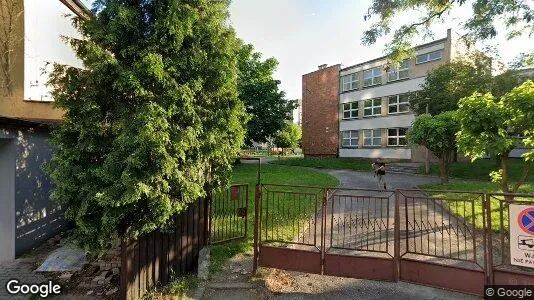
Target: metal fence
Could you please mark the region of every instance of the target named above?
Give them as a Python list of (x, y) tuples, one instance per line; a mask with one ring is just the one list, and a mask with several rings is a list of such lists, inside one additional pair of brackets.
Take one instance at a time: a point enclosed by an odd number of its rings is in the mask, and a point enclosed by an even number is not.
[(247, 237), (248, 226), (247, 221), (249, 192), (247, 184), (236, 184), (227, 189), (214, 192), (212, 194), (210, 205), (210, 244), (217, 244)]
[[(255, 251), (254, 267), (260, 266), (322, 274), (374, 279), (399, 280), (435, 286), (479, 295), (483, 293), (484, 284), (534, 283), (534, 272), (530, 269), (514, 266), (510, 263), (509, 250), (514, 241), (510, 241), (508, 209), (509, 204), (534, 204), (534, 196), (517, 194), (513, 195), (491, 194), (441, 190), (403, 189), (392, 191), (382, 191), (370, 189), (348, 189), (264, 184), (256, 186)], [(534, 233), (532, 244), (534, 258)]]

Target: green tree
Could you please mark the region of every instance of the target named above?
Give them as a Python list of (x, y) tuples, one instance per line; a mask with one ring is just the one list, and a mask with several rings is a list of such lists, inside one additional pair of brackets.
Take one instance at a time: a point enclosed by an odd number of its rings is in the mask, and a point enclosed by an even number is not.
[(514, 88), (520, 85), (524, 82), (530, 79), (530, 80), (534, 79), (533, 75), (524, 74), (521, 70), (510, 69), (500, 74), (495, 76), (492, 80), (492, 84), (491, 91), (492, 95), (497, 99), (499, 99), (504, 95), (509, 92)]
[(279, 90), (280, 81), (272, 79), (278, 63), (273, 57), (262, 61), (261, 53), (255, 52), (253, 46), (249, 44), (241, 45), (238, 58), (238, 89), (239, 97), (245, 105), (247, 112), (251, 118), (247, 125), (246, 143), (251, 145), (252, 141), (261, 142), (266, 142), (268, 137), (274, 136), (277, 132), (284, 128), (285, 122), (292, 119), (292, 112), (296, 105), (296, 101), (289, 101), (285, 99), (285, 93)]
[(245, 132), (244, 125), (247, 120), (243, 104), (237, 97), (237, 53), (239, 44), (234, 32), (228, 25), (228, 1), (208, 1), (99, 0), (94, 7), (95, 17), (85, 23), (77, 18), (76, 23), (84, 38), (80, 40), (70, 39), (70, 43), (84, 64), (84, 69), (56, 65), (50, 81), (56, 105), (65, 111), (64, 122), (52, 133), (56, 152), (49, 167), (55, 186), (53, 197), (67, 209), (66, 217), (75, 222), (80, 243), (88, 249), (101, 250), (110, 244), (117, 236), (126, 232), (131, 238), (167, 225), (172, 215), (181, 211), (190, 203), (206, 195), (207, 190), (227, 183), (231, 172), (231, 163), (243, 142)]
[[(471, 1), (459, 0), (373, 0), (363, 20), (372, 20), (379, 17), (364, 33), (362, 40), (363, 44), (370, 45), (375, 43), (380, 37), (385, 36), (393, 31), (393, 38), (386, 48), (389, 56), (394, 61), (400, 61), (413, 55), (412, 39), (417, 36), (432, 36), (431, 25), (439, 22), (446, 18), (454, 8), (465, 7), (470, 4), (472, 9), (471, 15), (462, 22), (465, 33), (464, 38), (469, 44), (479, 40), (494, 38), (497, 34), (495, 26), (495, 20), (503, 20), (507, 30), (507, 37), (512, 38), (524, 34), (532, 35), (534, 31), (534, 8), (532, 1), (516, 0), (475, 0)], [(419, 17), (410, 18), (410, 22), (399, 25), (399, 14), (406, 14), (407, 12)]]
[[(458, 112), (460, 124), (460, 130), (457, 135), (458, 148), (474, 160), (490, 155), (500, 161), (500, 170), (490, 174), (494, 182), (499, 182), (502, 192), (517, 192), (520, 186), (526, 181), (529, 171), (534, 167), (534, 82), (528, 81), (497, 99), (489, 93), (485, 94), (476, 93), (469, 97), (461, 99)], [(521, 178), (514, 185), (510, 185), (508, 177), (508, 159), (510, 152), (522, 144), (531, 149), (523, 155), (524, 166)]]
[(286, 122), (284, 128), (275, 135), (274, 141), (277, 147), (283, 148), (289, 148), (294, 149), (298, 147), (302, 136), (302, 131), (299, 126), (295, 124), (290, 122)]
[(524, 68), (533, 67), (534, 65), (534, 52), (530, 53), (521, 52), (510, 64), (511, 69), (520, 69)]
[(455, 134), (460, 128), (455, 111), (449, 111), (433, 116), (429, 114), (422, 114), (415, 119), (407, 135), (408, 140), (411, 144), (415, 144), (423, 146), (429, 149), (440, 161), (440, 179), (441, 183), (448, 183), (449, 173), (449, 165), (456, 149), (456, 145)]
[(491, 71), (491, 59), (483, 54), (477, 53), (473, 53), (461, 59), (446, 63), (428, 72), (424, 82), (421, 86), (421, 90), (411, 93), (409, 99), (411, 109), (417, 114), (422, 114), (426, 112), (427, 104), (431, 115), (436, 115), (446, 111), (452, 111), (458, 109), (458, 101), (462, 98), (472, 95), (475, 91), (486, 92), (490, 91), (492, 78)]

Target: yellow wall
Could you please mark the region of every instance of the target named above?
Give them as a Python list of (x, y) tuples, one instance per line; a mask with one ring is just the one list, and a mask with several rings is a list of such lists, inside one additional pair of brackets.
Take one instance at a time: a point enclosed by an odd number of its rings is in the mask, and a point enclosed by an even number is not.
[[(10, 95), (5, 95), (4, 92), (0, 92), (0, 116), (32, 120), (57, 121), (61, 120), (63, 115), (62, 111), (54, 107), (54, 102), (46, 102), (30, 101), (24, 100), (24, 14), (22, 13), (16, 21), (15, 35), (18, 41), (11, 58), (12, 60), (11, 74), (12, 80), (12, 91)], [(60, 1), (65, 5), (71, 9), (75, 9), (77, 14), (84, 12), (73, 0), (46, 0), (49, 1)], [(19, 0), (17, 8), (19, 12), (23, 10), (23, 0)], [(0, 17), (0, 22), (6, 18)]]

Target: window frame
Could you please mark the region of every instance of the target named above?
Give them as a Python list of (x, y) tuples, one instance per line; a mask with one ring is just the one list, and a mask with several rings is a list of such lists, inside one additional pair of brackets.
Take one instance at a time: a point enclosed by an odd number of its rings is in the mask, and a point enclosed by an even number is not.
[[(359, 131), (357, 130), (347, 130), (343, 131), (340, 131), (341, 139), (341, 148), (358, 148), (359, 146)], [(344, 141), (347, 140), (349, 141), (348, 145), (344, 145)], [(348, 133), (349, 135), (349, 137), (344, 137), (344, 133)], [(356, 141), (355, 145), (352, 145), (352, 141), (354, 140)], [(352, 135), (355, 134), (355, 136)]]
[[(359, 110), (359, 106), (357, 101), (355, 101), (351, 102), (341, 103), (342, 119), (343, 120), (349, 120), (358, 119)], [(351, 117), (346, 118), (345, 116), (345, 112), (349, 112), (350, 116)], [(351, 107), (347, 110), (345, 109), (345, 105), (349, 105)], [(355, 116), (352, 116), (352, 113), (355, 112)], [(352, 107), (355, 106), (356, 108)]]
[[(418, 55), (417, 54), (415, 61), (416, 61), (416, 65), (430, 62), (440, 60), (443, 58), (443, 49), (438, 50)], [(440, 54), (438, 58), (430, 59), (430, 55), (435, 53), (439, 53)], [(421, 57), (425, 57), (425, 59), (424, 61), (420, 61), (419, 58)]]
[[(405, 94), (400, 94), (388, 96), (388, 115), (397, 114), (401, 114), (410, 112), (409, 102), (407, 93), (403, 93)], [(408, 108), (406, 111), (400, 111), (400, 106), (404, 104), (406, 104)], [(406, 101), (402, 102), (400, 102), (400, 100), (401, 96), (402, 96), (406, 97)], [(391, 100), (394, 96), (396, 99), (396, 103), (392, 104), (391, 103), (390, 98)], [(396, 107), (397, 111), (395, 112), (391, 112), (390, 109), (392, 107)]]
[[(370, 98), (372, 99), (361, 100), (364, 101), (363, 110), (363, 117), (370, 117), (381, 116), (382, 114), (382, 98)], [(370, 107), (367, 107), (366, 104), (367, 101), (373, 101), (370, 103), (372, 103)], [(371, 109), (371, 115), (366, 115), (366, 110), (369, 110), (367, 109)], [(379, 105), (374, 105), (375, 100), (376, 101), (379, 101)], [(379, 111), (377, 114), (375, 111), (377, 108)]]
[[(375, 147), (381, 147), (382, 145), (382, 131), (379, 127), (374, 129), (364, 129), (363, 132), (363, 147), (370, 147), (368, 148)], [(366, 145), (366, 140), (370, 140), (371, 144), (370, 145)], [(372, 134), (369, 136), (365, 136), (367, 135), (365, 134), (370, 132)], [(378, 140), (379, 142), (378, 144), (374, 144), (375, 140)], [(378, 136), (374, 136), (376, 132), (378, 132)]]
[[(410, 63), (410, 59), (406, 59), (397, 67), (398, 66), (393, 66), (388, 73), (388, 82), (398, 81), (399, 80), (408, 79), (409, 77)], [(406, 75), (403, 77), (399, 76), (402, 72), (406, 72)], [(392, 78), (391, 74), (395, 74), (395, 78)]]
[[(387, 146), (390, 147), (405, 147), (407, 146), (406, 135), (408, 128), (404, 127), (395, 127), (393, 128), (387, 128)], [(390, 135), (390, 130), (394, 130), (396, 131), (396, 135)], [(395, 139), (396, 143), (397, 144), (390, 144), (390, 139)], [(400, 140), (404, 138), (405, 143), (401, 145)], [(400, 130), (403, 129), (404, 131), (404, 135), (400, 135)]]
[[(348, 74), (340, 77), (341, 79), (341, 93), (354, 90), (357, 90), (359, 85), (359, 72)], [(347, 89), (345, 89), (345, 85), (347, 85), (350, 87)], [(345, 82), (345, 79), (349, 79), (349, 81)]]
[[(382, 84), (382, 68), (383, 67), (380, 66), (376, 67), (369, 69), (363, 71), (363, 87), (367, 87), (377, 85)], [(371, 76), (372, 75), (370, 78), (366, 78), (366, 72), (371, 72)], [(380, 71), (379, 75), (374, 75), (376, 69)], [(366, 80), (367, 80), (369, 79), (371, 80), (371, 84), (366, 84)], [(378, 82), (375, 82), (375, 78), (376, 79), (379, 78)]]

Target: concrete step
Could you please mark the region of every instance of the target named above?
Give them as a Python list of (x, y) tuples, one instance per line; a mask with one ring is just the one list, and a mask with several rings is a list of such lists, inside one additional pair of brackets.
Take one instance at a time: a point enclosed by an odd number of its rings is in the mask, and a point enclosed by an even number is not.
[(418, 166), (411, 166), (393, 165), (389, 165), (391, 166), (387, 166), (387, 171), (390, 172), (396, 172), (405, 173), (418, 174), (420, 169), (420, 167)]

